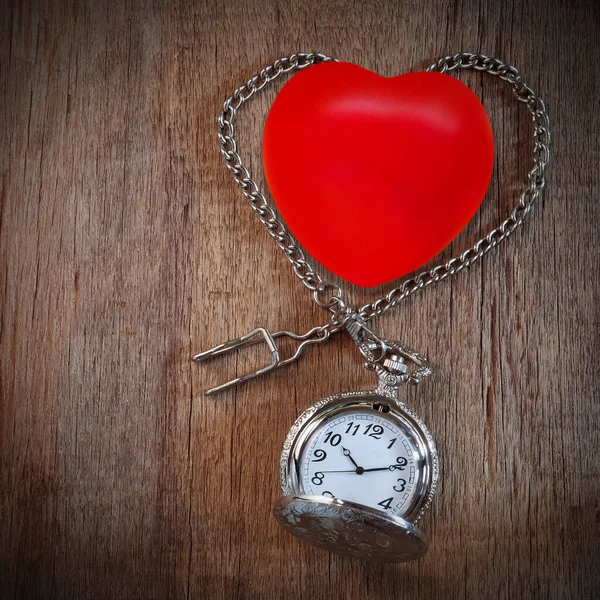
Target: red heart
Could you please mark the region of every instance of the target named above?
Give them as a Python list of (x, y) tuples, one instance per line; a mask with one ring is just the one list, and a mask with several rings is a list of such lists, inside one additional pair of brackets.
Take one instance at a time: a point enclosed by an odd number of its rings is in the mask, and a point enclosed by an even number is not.
[(449, 244), (472, 218), (483, 198), (490, 183), (494, 154), (492, 129), (485, 110), (476, 95), (464, 84), (445, 74), (420, 72), (387, 78), (351, 64), (328, 62), (311, 67), (293, 76), (277, 96), (266, 120), (263, 142), (263, 161), (269, 188), (281, 214), (295, 236), (311, 255), (332, 272), (354, 284), (370, 287), (391, 281), (423, 265)]

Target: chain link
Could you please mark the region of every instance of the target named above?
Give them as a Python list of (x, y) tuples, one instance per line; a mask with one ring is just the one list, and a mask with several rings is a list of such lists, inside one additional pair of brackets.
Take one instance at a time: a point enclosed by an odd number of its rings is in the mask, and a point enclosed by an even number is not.
[(502, 223), (458, 256), (406, 280), (379, 299), (363, 306), (357, 311), (346, 304), (342, 297), (341, 288), (335, 283), (323, 281), (306, 259), (305, 255), (268, 203), (239, 156), (234, 133), (234, 122), (239, 108), (256, 93), (285, 73), (301, 70), (317, 63), (336, 60), (321, 53), (299, 53), (275, 61), (236, 90), (225, 102), (218, 120), (218, 135), (226, 164), (250, 205), (293, 267), (295, 273), (306, 287), (313, 292), (313, 299), (320, 306), (334, 313), (331, 323), (322, 329), (338, 330), (348, 314), (357, 313), (366, 321), (382, 314), (419, 290), (456, 274), (478, 261), (493, 248), (508, 237), (521, 225), (545, 186), (545, 169), (548, 163), (550, 142), (549, 119), (544, 103), (522, 79), (517, 68), (481, 54), (461, 53), (443, 57), (429, 67), (428, 72), (449, 73), (458, 69), (472, 69), (489, 73), (509, 83), (517, 100), (525, 103), (533, 119), (534, 131), (533, 166), (528, 174), (528, 185), (521, 194), (518, 203)]
[[(239, 108), (257, 92), (286, 73), (306, 68), (318, 62), (326, 62), (334, 60), (322, 54), (316, 53), (306, 54), (300, 53), (277, 60), (236, 90), (231, 97), (226, 100), (218, 120), (218, 135), (221, 145), (221, 151), (229, 170), (261, 222), (267, 229), (292, 266), (296, 275), (313, 294), (315, 301), (320, 306), (329, 308), (334, 311), (338, 309), (341, 298), (341, 288), (334, 283), (324, 282), (307, 260), (303, 251), (295, 242), (282, 222), (277, 217), (274, 211), (269, 205), (238, 154), (234, 131), (234, 122)], [(331, 298), (323, 298), (326, 291), (332, 292)]]

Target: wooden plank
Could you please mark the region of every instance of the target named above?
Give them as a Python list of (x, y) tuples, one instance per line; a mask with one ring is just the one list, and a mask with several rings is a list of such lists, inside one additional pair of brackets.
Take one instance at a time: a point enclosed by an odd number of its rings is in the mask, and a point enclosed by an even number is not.
[[(598, 81), (593, 68), (600, 58), (597, 9), (589, 3), (529, 2), (307, 2), (287, 5), (270, 0), (243, 0), (237, 3), (76, 1), (5, 3), (0, 7), (0, 308), (0, 598), (372, 598), (593, 598), (600, 593), (597, 560), (599, 541), (598, 315), (599, 291), (596, 225), (600, 217)], [(200, 368), (190, 362), (191, 354), (260, 325), (303, 331), (325, 320), (236, 189), (219, 155), (215, 121), (223, 101), (238, 85), (278, 56), (315, 48), (387, 75), (423, 67), (444, 54), (460, 50), (481, 51), (516, 64), (549, 107), (553, 132), (552, 161), (545, 198), (522, 231), (469, 272), (419, 293), (375, 323), (387, 336), (403, 339), (429, 356), (436, 368), (434, 378), (407, 392), (407, 402), (424, 418), (438, 441), (442, 463), (442, 486), (422, 526), (433, 540), (429, 555), (412, 565), (372, 565), (322, 553), (289, 537), (269, 516), (278, 494), (278, 457), (286, 431), (301, 411), (326, 394), (367, 386), (370, 380), (349, 340), (339, 337), (291, 367), (213, 399), (202, 393), (229, 374), (245, 372), (265, 356), (258, 349)], [(496, 168), (490, 191), (478, 215), (444, 255), (450, 256), (477, 239), (507, 212), (525, 179), (531, 158), (531, 122), (500, 82), (475, 74), (464, 77), (488, 107), (496, 137)], [(240, 151), (261, 184), (260, 132), (277, 85), (245, 105), (239, 124)], [(347, 288), (354, 303), (361, 304), (378, 292)]]

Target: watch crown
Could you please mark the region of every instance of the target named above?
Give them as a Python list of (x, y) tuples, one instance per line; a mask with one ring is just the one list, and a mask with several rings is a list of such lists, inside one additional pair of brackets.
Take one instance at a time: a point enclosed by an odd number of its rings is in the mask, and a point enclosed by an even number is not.
[(393, 354), (383, 360), (383, 368), (394, 374), (407, 374), (408, 368), (404, 361), (403, 357), (395, 354)]

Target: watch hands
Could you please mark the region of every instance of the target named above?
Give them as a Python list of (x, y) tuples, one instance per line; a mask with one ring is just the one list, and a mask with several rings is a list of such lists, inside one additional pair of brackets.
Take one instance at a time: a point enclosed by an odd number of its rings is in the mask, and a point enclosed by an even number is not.
[(384, 471), (391, 470), (393, 470), (388, 467), (379, 467), (381, 468), (376, 468), (364, 469), (364, 472)]
[(352, 457), (350, 452), (347, 448), (343, 447), (342, 448), (342, 449), (344, 456), (348, 457), (349, 459), (352, 463), (357, 469), (360, 468), (358, 464), (356, 462)]
[(402, 470), (403, 468), (402, 466), (395, 464), (387, 467), (383, 467), (366, 469), (362, 470), (365, 472), (382, 471), (387, 471), (387, 470), (391, 471), (398, 470)]
[(336, 470), (320, 471), (320, 473), (326, 473), (324, 474), (331, 473), (355, 473), (358, 471), (355, 469), (351, 469), (353, 470)]
[(353, 473), (362, 474), (367, 472), (386, 471), (391, 471), (395, 470), (395, 464), (390, 467), (386, 467), (365, 469), (361, 467), (356, 468), (358, 469), (342, 470), (335, 470), (319, 471), (322, 473)]
[(393, 464), (386, 467), (370, 468), (366, 469), (358, 465), (351, 455), (350, 450), (342, 446), (342, 451), (344, 456), (348, 457), (351, 462), (356, 468), (352, 470), (337, 470), (319, 471), (322, 473), (355, 473), (361, 475), (364, 473), (369, 472), (386, 471), (403, 470), (404, 466), (399, 464)]
[(346, 448), (342, 447), (343, 454), (349, 458), (349, 459), (356, 468), (355, 472), (360, 475), (365, 471), (363, 467), (359, 466), (356, 461), (352, 458), (350, 451)]

